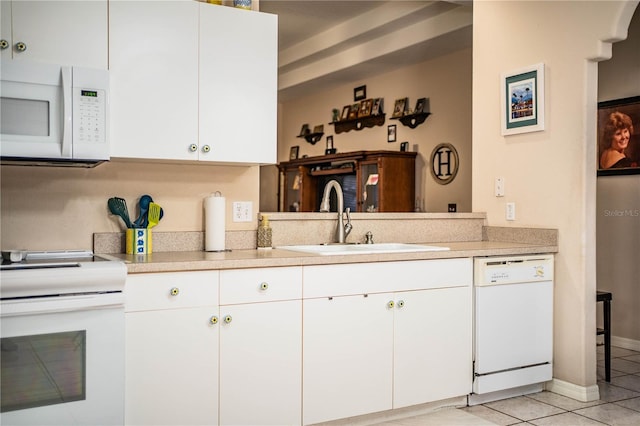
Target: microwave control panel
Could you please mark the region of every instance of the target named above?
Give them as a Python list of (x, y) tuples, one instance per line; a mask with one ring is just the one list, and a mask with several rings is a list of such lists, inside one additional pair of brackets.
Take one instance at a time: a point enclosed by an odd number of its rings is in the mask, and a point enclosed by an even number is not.
[(74, 88), (74, 98), (73, 102), (74, 114), (74, 142), (92, 144), (104, 144), (106, 139), (106, 91), (93, 89)]

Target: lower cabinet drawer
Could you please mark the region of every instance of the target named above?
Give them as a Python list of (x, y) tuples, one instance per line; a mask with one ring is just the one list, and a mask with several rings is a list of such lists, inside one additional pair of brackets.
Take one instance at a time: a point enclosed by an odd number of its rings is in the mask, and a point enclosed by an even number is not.
[(220, 271), (220, 304), (224, 305), (298, 299), (302, 299), (302, 267), (275, 267), (273, 268), (262, 268), (227, 270)]
[(194, 271), (192, 272), (160, 273), (129, 274), (125, 286), (125, 311), (130, 312), (152, 310), (184, 308), (189, 307), (218, 305), (219, 271)]

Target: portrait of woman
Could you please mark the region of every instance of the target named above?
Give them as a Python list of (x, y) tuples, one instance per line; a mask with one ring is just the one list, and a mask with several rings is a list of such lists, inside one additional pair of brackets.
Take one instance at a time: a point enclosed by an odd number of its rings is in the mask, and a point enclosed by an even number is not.
[(599, 105), (598, 136), (599, 136), (598, 163), (598, 169), (628, 170), (640, 168), (640, 135), (635, 133), (634, 122), (636, 122), (636, 128), (640, 123), (640, 104), (632, 102), (625, 105)]
[(629, 116), (620, 112), (614, 112), (609, 115), (609, 119), (605, 125), (603, 137), (604, 149), (600, 157), (600, 167), (604, 169), (609, 168), (635, 167), (638, 165), (628, 157), (626, 152), (629, 147), (630, 136), (633, 134), (633, 124)]

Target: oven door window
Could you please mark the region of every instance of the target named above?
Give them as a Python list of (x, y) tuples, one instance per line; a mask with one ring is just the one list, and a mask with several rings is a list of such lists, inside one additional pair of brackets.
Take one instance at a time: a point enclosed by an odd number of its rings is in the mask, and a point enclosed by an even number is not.
[(1, 338), (1, 412), (5, 412), (82, 400), (86, 399), (86, 330)]

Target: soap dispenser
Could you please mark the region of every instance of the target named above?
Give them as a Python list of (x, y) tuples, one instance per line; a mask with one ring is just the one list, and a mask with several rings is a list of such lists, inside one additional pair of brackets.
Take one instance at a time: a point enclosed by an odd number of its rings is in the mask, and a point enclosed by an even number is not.
[(268, 216), (263, 214), (260, 221), (257, 232), (257, 245), (258, 249), (268, 249), (272, 248), (272, 230), (270, 226)]

